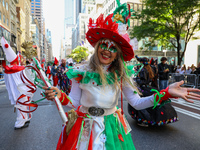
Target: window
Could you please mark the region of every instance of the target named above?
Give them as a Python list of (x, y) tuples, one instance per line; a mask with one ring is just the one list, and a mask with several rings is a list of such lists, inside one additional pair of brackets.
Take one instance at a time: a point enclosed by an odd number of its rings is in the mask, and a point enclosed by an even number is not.
[(35, 5), (40, 5), (40, 3), (35, 3)]
[(30, 6), (33, 7), (35, 6)]
[(35, 6), (36, 8), (40, 8), (40, 6)]
[(138, 4), (134, 4), (134, 10), (137, 11), (138, 9)]
[(8, 11), (8, 3), (6, 1), (6, 8)]
[(33, 10), (34, 10), (34, 8), (30, 9)]
[(142, 9), (142, 4), (139, 4), (138, 10), (141, 11)]
[(40, 0), (35, 0), (35, 2), (40, 2)]
[(1, 19), (1, 10), (0, 12), (0, 21)]
[(34, 11), (31, 11), (31, 13), (34, 13)]
[(9, 26), (9, 22), (7, 17), (7, 26)]
[(4, 0), (2, 1), (3, 7), (5, 7), (5, 3)]
[(5, 15), (3, 15), (3, 22), (6, 23), (5, 19)]

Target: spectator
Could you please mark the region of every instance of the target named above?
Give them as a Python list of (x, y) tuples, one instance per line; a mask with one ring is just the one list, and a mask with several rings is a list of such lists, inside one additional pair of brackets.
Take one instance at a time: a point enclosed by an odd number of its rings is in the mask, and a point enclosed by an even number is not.
[(196, 68), (194, 65), (195, 64), (192, 64), (191, 69), (191, 74), (195, 74)]
[(178, 73), (181, 74), (185, 74), (186, 68), (186, 66), (184, 64), (181, 68), (180, 72)]
[(57, 86), (58, 84), (58, 75), (57, 77), (58, 66), (59, 64), (57, 58), (56, 60), (56, 56), (54, 62), (52, 69), (51, 68), (51, 73), (53, 76), (53, 86)]
[(193, 71), (192, 70), (190, 67), (189, 65), (185, 73), (188, 74), (189, 74)]
[(168, 65), (166, 63), (167, 59), (166, 57), (162, 57), (161, 60), (161, 62), (162, 63), (158, 64), (158, 68), (159, 82), (159, 90), (161, 90), (167, 88), (168, 84), (169, 75), (170, 69)]
[(69, 80), (66, 75), (65, 72), (66, 68), (67, 70), (66, 63), (66, 59), (62, 59), (61, 62), (61, 64), (58, 68), (58, 76), (60, 87), (60, 89), (64, 91), (66, 93), (70, 92), (69, 91)]
[(197, 74), (200, 74), (200, 62), (199, 62), (195, 72), (193, 73)]
[(180, 73), (181, 69), (182, 68), (178, 65), (175, 73)]

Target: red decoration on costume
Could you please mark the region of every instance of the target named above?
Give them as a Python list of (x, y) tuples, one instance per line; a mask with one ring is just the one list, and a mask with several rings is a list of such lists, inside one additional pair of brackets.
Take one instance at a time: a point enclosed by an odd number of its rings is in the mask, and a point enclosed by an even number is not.
[(16, 73), (25, 69), (25, 68), (26, 67), (22, 66), (15, 65), (10, 67), (8, 66), (3, 67), (5, 68), (5, 71), (3, 71), (7, 74), (9, 74)]
[(17, 57), (11, 62), (9, 63), (12, 65), (19, 65), (19, 58), (18, 60), (19, 56), (17, 54)]
[(124, 140), (121, 134), (118, 135), (119, 141), (120, 139), (123, 143), (124, 141)]
[(162, 115), (165, 113), (161, 112), (161, 116)]
[(42, 62), (45, 62), (45, 58), (44, 59), (43, 57)]
[(53, 76), (53, 86), (57, 86), (58, 84), (58, 77), (57, 76)]
[(5, 48), (8, 48), (10, 46), (7, 44), (5, 44)]
[[(67, 136), (66, 132), (63, 133), (65, 134), (63, 135), (61, 134), (58, 142), (56, 150), (77, 150), (76, 146), (77, 146), (79, 136), (80, 132), (83, 119), (83, 117), (87, 117), (86, 113), (83, 113), (79, 111), (80, 107), (79, 107), (76, 112), (77, 112), (78, 117), (79, 116), (76, 121), (70, 132), (68, 136)], [(88, 150), (93, 150), (92, 146), (93, 142), (92, 135), (92, 131), (91, 133), (89, 143)], [(66, 129), (65, 127), (64, 130), (65, 132), (66, 130)], [(61, 142), (63, 141), (63, 143)], [(63, 140), (62, 139), (63, 137)]]
[[(161, 99), (159, 102), (160, 105), (163, 101), (170, 99), (168, 98), (177, 98), (172, 96), (171, 96), (168, 91), (169, 89), (169, 85), (167, 88), (160, 91), (160, 93), (161, 95), (164, 91), (165, 93), (165, 94)], [(157, 101), (159, 99), (158, 94), (157, 96), (156, 94), (155, 92), (154, 96), (156, 95), (156, 100)]]
[(66, 94), (67, 93), (61, 92), (61, 97), (59, 99), (62, 105), (67, 105), (69, 102), (69, 100)]
[(58, 61), (56, 57), (54, 59), (54, 64), (57, 65), (58, 63)]
[(49, 67), (48, 65), (46, 74), (50, 74), (51, 73), (50, 66)]
[(78, 75), (79, 77), (74, 78), (79, 84), (80, 82), (83, 78), (83, 76), (79, 74)]

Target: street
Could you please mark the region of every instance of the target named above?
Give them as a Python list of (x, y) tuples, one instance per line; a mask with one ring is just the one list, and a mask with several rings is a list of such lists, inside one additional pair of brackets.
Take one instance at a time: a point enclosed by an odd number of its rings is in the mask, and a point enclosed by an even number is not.
[[(16, 115), (13, 110), (13, 106), (10, 105), (10, 101), (8, 100), (8, 96), (5, 84), (1, 84), (0, 87), (0, 128), (0, 150), (55, 150), (56, 146), (62, 127), (62, 122), (58, 112), (54, 103), (49, 101), (45, 100), (39, 103), (38, 109), (33, 113), (33, 117), (28, 128), (18, 130), (14, 130), (14, 124), (16, 117)], [(130, 124), (132, 129), (131, 133), (134, 144), (137, 150), (172, 150), (170, 149), (179, 150), (198, 150), (200, 145), (200, 117), (198, 117), (199, 110), (199, 106), (195, 106), (195, 117), (193, 117), (191, 112), (190, 116), (185, 113), (181, 113), (178, 111), (179, 120), (178, 122), (159, 127), (147, 127), (149, 128), (141, 127), (136, 125), (134, 120), (128, 115), (127, 108), (127, 103), (128, 102), (124, 101), (124, 111)], [(40, 99), (39, 91), (37, 91), (34, 97), (34, 101)], [(195, 102), (196, 105), (200, 103)], [(65, 108), (66, 111), (70, 109)], [(119, 105), (120, 107), (120, 100)]]

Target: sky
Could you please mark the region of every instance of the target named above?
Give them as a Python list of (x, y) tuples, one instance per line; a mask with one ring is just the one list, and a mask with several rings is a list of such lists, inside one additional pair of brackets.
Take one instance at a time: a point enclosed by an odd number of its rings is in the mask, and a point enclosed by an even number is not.
[(64, 0), (43, 0), (43, 16), (45, 19), (45, 28), (50, 30), (52, 35), (52, 46), (53, 56), (57, 57), (59, 59), (60, 50), (61, 44), (61, 39), (63, 38), (64, 34)]

